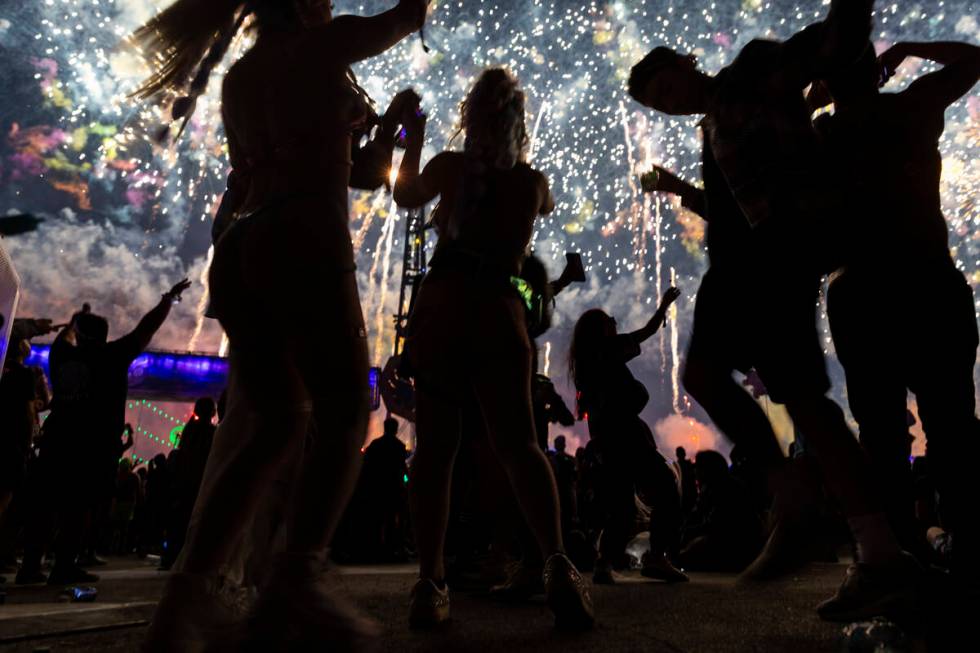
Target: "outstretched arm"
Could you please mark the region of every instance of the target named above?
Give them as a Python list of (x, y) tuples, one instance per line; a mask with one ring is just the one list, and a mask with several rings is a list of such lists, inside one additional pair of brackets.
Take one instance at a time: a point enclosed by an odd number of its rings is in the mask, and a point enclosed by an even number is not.
[(915, 57), (933, 61), (942, 65), (942, 69), (922, 76), (914, 82), (903, 92), (902, 96), (910, 99), (922, 108), (942, 111), (970, 91), (980, 78), (980, 47), (960, 42), (902, 42), (893, 46), (878, 58), (887, 77), (891, 77), (906, 58)]
[(704, 191), (681, 179), (666, 169), (655, 165), (652, 171), (641, 176), (641, 185), (644, 192), (663, 192), (676, 195), (680, 198), (683, 206), (695, 213), (703, 219), (708, 220)]
[(324, 27), (325, 37), (328, 47), (345, 58), (344, 64), (352, 63), (376, 56), (388, 50), (404, 38), (424, 25), (429, 0), (400, 0), (397, 6), (384, 13), (368, 17), (349, 15), (343, 15), (334, 19)]
[(666, 321), (667, 311), (671, 305), (679, 298), (680, 292), (678, 288), (672, 287), (666, 291), (656, 312), (644, 327), (630, 334), (637, 344), (641, 343), (653, 336)]

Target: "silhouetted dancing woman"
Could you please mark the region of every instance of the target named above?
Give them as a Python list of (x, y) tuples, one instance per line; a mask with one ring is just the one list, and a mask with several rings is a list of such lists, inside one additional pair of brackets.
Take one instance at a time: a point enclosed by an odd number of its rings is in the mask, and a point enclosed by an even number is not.
[(236, 441), (228, 457), (211, 455), (178, 570), (169, 581), (148, 636), (147, 649), (172, 651), (197, 650), (203, 640), (226, 634), (240, 618), (236, 593), (222, 573), (260, 496), (306, 433), (311, 418), (321, 425), (306, 459), (287, 525), (286, 551), (274, 559), (268, 585), (262, 589), (249, 624), (251, 644), (262, 650), (356, 647), (373, 637), (375, 629), (321, 585), (326, 549), (355, 483), (368, 415), (368, 355), (348, 225), (347, 188), (352, 176), (352, 135), (369, 116), (367, 101), (348, 70), (352, 63), (384, 52), (423, 25), (428, 0), (401, 0), (396, 8), (372, 17), (343, 16), (332, 21), (329, 2), (315, 0), (179, 0), (134, 34), (149, 60), (160, 67), (139, 92), (143, 97), (190, 90), (173, 105), (174, 118), (187, 118), (208, 77), (249, 14), (258, 27), (256, 44), (228, 71), (223, 83), (222, 110), (232, 167), (242, 190), (237, 219), (217, 242), (210, 278), (212, 307), (231, 341), (231, 370), (228, 413), (215, 435), (216, 450), (229, 438)]
[(557, 493), (551, 467), (536, 441), (531, 402), (531, 350), (522, 298), (511, 283), (519, 274), (537, 215), (551, 212), (555, 206), (545, 176), (522, 161), (528, 138), (525, 130), (524, 97), (515, 79), (502, 69), (484, 71), (461, 106), (461, 128), (465, 133), (464, 152), (441, 152), (418, 174), (425, 120), (415, 112), (414, 124), (408, 125), (407, 148), (395, 187), (395, 199), (401, 206), (420, 207), (438, 196), (442, 198), (434, 219), (440, 230), (440, 241), (412, 314), (405, 355), (415, 377), (418, 443), (411, 471), (411, 497), (420, 562), (420, 579), (411, 593), (410, 625), (434, 625), (450, 618), (443, 551), (448, 516), (451, 472), (461, 436), (461, 413), (476, 405), (492, 447), (505, 470), (545, 558), (544, 580), (548, 602), (559, 626), (578, 628), (592, 625), (591, 594), (578, 572), (563, 552)]
[(650, 398), (646, 388), (634, 378), (626, 363), (641, 354), (640, 344), (654, 335), (665, 322), (667, 309), (681, 294), (676, 288), (670, 288), (665, 294), (656, 312), (644, 327), (632, 333), (618, 334), (615, 319), (599, 309), (586, 310), (576, 324), (569, 353), (569, 368), (579, 396), (579, 411), (587, 420), (591, 439), (595, 442), (602, 460), (601, 477), (597, 489), (604, 516), (599, 558), (596, 563), (593, 581), (602, 584), (613, 584), (612, 569), (616, 560), (622, 557), (633, 533), (630, 529), (635, 519), (634, 492), (638, 491), (652, 509), (650, 523), (650, 552), (643, 557), (642, 575), (668, 582), (683, 582), (689, 579), (670, 562), (669, 555), (679, 544), (681, 505), (677, 480), (669, 465), (657, 449), (653, 434), (639, 415)]

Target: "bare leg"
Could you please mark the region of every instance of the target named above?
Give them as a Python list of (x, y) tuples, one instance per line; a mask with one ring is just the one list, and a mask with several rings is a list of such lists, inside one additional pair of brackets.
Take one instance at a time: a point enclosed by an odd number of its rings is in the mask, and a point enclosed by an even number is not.
[(525, 518), (535, 537), (545, 559), (555, 553), (564, 551), (560, 522), (559, 500), (551, 466), (537, 444), (532, 412), (530, 382), (530, 357), (519, 357), (515, 360), (501, 360), (498, 364), (485, 367), (476, 374), (475, 387), (492, 447), (505, 470), (523, 511)]
[(823, 471), (825, 483), (840, 503), (846, 517), (876, 513), (882, 510), (876, 491), (872, 486), (873, 479), (870, 473), (870, 466), (856, 438), (846, 424), (843, 412), (837, 404), (823, 395), (815, 397), (795, 399), (787, 402), (786, 406), (794, 422), (809, 439)]
[[(297, 398), (306, 395), (299, 385), (297, 372), (283, 360), (273, 363), (249, 354), (233, 353), (228, 412), (215, 434), (215, 449), (209, 459), (202, 488), (197, 501), (181, 565), (183, 571), (202, 574), (214, 573), (225, 565), (238, 541), (237, 537), (254, 510), (262, 491), (273, 477), (290, 449), (290, 442), (305, 436), (309, 415)], [(272, 390), (279, 383), (278, 402)]]
[(416, 399), (416, 420), (418, 440), (410, 472), (410, 502), (416, 533), (416, 540), (420, 563), (420, 577), (440, 582), (445, 578), (444, 549), (450, 506), (450, 489), (453, 465), (460, 441), (460, 409), (448, 400), (418, 389)]
[[(287, 529), (287, 550), (291, 553), (321, 553), (328, 547), (357, 483), (362, 461), (360, 450), (366, 439), (370, 402), (367, 383), (369, 366), (366, 338), (358, 338), (345, 343), (317, 341), (308, 356), (301, 351), (298, 358), (305, 384), (314, 399), (313, 445), (307, 455), (299, 485), (294, 494), (296, 504)], [(306, 361), (314, 364), (307, 367)]]

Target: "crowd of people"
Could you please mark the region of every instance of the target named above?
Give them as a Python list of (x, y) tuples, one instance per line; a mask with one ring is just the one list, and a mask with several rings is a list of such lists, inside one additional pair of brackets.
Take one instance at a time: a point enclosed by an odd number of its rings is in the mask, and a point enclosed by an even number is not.
[[(155, 460), (141, 481), (121, 458), (126, 367), (149, 341), (187, 282), (177, 284), (129, 336), (106, 343), (106, 320), (82, 310), (58, 336), (51, 354), (53, 395), (32, 477), (40, 478), (24, 528), (23, 580), (39, 579), (42, 553), (55, 553), (49, 582), (92, 580), (81, 564), (103, 506), (125, 551), (135, 547), (128, 528), (143, 506), (142, 533), (167, 542), (160, 564), (172, 570), (145, 643), (148, 651), (195, 651), (215, 639), (261, 650), (368, 647), (379, 628), (338, 596), (323, 577), (331, 542), (337, 559), (419, 560), (419, 577), (409, 597), (408, 625), (426, 629), (450, 620), (450, 585), (464, 588), (475, 565), (491, 595), (511, 601), (542, 593), (559, 629), (583, 630), (595, 623), (591, 583), (613, 585), (626, 568), (666, 583), (685, 583), (691, 570), (740, 573), (742, 582), (771, 580), (813, 559), (835, 559), (840, 535), (851, 543), (853, 560), (838, 591), (817, 607), (822, 619), (843, 622), (907, 612), (917, 604), (931, 567), (947, 570), (945, 590), (972, 606), (980, 586), (980, 532), (971, 467), (980, 457), (974, 378), (978, 333), (972, 289), (950, 255), (939, 195), (944, 111), (980, 79), (980, 47), (959, 43), (899, 43), (878, 56), (871, 42), (873, 0), (831, 0), (827, 16), (784, 41), (753, 40), (713, 77), (698, 69), (695, 57), (659, 45), (632, 68), (627, 91), (638, 104), (667, 115), (701, 115), (702, 184), (687, 182), (661, 167), (642, 177), (644, 191), (673, 194), (707, 221), (708, 270), (699, 286), (682, 383), (734, 446), (730, 463), (716, 450), (664, 457), (641, 414), (650, 395), (628, 368), (682, 293), (670, 287), (645, 325), (626, 332), (602, 309), (588, 310), (576, 321), (567, 363), (577, 393), (574, 413), (538, 369), (535, 339), (550, 328), (552, 304), (586, 272), (575, 255), (555, 282), (529, 250), (536, 219), (556, 209), (548, 178), (526, 162), (525, 96), (515, 75), (499, 67), (483, 70), (460, 105), (461, 149), (448, 149), (421, 165), (426, 123), (419, 96), (407, 88), (379, 116), (350, 65), (384, 52), (424, 26), (429, 0), (404, 0), (376, 17), (334, 16), (321, 0), (177, 0), (133, 35), (156, 70), (136, 94), (172, 104), (172, 119), (186, 122), (235, 36), (249, 20), (257, 40), (223, 77), (222, 111), (232, 170), (215, 225), (210, 308), (230, 339), (231, 382), (216, 432), (214, 401), (199, 401), (174, 463)], [(368, 351), (348, 224), (348, 187), (376, 189), (387, 182), (399, 132), (406, 148), (392, 191), (397, 205), (415, 209), (439, 199), (431, 220), (439, 238), (408, 322), (398, 374), (414, 384), (416, 446), (409, 461), (393, 418), (366, 451)], [(830, 274), (827, 308), (858, 434), (832, 398), (816, 320), (819, 288)], [(4, 374), (4, 415), (14, 419), (7, 397), (30, 397), (31, 415), (46, 407), (35, 372), (23, 368), (18, 344)], [(786, 407), (799, 435), (788, 458), (768, 418), (736, 372)], [(908, 56), (938, 64), (899, 93), (879, 91)], [(576, 417), (588, 426), (589, 441), (572, 456), (562, 436), (548, 450), (548, 424), (572, 425)], [(911, 464), (907, 393), (915, 393), (929, 455)], [(2, 445), (25, 461), (37, 419), (18, 414), (24, 428)], [(4, 456), (4, 488), (24, 472)], [(85, 484), (72, 473), (82, 463), (94, 470)], [(287, 308), (290, 320), (259, 320)]]

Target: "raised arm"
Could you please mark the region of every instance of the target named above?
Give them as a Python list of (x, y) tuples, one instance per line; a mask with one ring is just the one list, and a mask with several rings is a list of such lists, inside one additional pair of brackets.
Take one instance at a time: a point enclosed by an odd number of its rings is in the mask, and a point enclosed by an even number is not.
[(944, 66), (940, 70), (924, 75), (911, 84), (902, 94), (923, 108), (943, 111), (967, 93), (980, 80), (980, 47), (966, 43), (954, 42), (900, 42), (884, 52), (879, 58), (886, 77), (891, 77), (906, 58), (915, 57), (935, 62)]
[(420, 208), (440, 194), (441, 183), (452, 155), (444, 152), (434, 157), (420, 174), (419, 169), (424, 137), (426, 118), (420, 111), (414, 109), (407, 112), (403, 122), (406, 133), (406, 148), (395, 183), (393, 196), (396, 203), (403, 208)]
[(787, 40), (784, 44), (789, 69), (794, 71), (792, 82), (802, 89), (815, 80), (825, 78), (857, 60), (869, 43), (872, 25), (871, 12), (874, 4), (874, 0), (832, 0), (828, 15), (823, 21), (810, 25)]
[(648, 322), (640, 329), (631, 333), (630, 336), (639, 344), (653, 336), (666, 321), (667, 311), (671, 305), (679, 298), (680, 292), (677, 288), (671, 287), (665, 293), (657, 310)]
[(183, 279), (162, 295), (160, 302), (148, 313), (142, 318), (135, 329), (115, 342), (117, 346), (123, 348), (127, 356), (134, 358), (140, 354), (150, 343), (153, 337), (163, 324), (168, 316), (174, 302), (191, 284), (189, 280)]
[(373, 138), (362, 147), (356, 143), (352, 144), (352, 158), (353, 164), (349, 183), (350, 187), (366, 190), (374, 190), (389, 183), (389, 175), (397, 132), (406, 108), (419, 106), (420, 97), (412, 89), (406, 89), (396, 95), (382, 117)]
[(352, 63), (376, 56), (388, 50), (404, 38), (424, 25), (429, 0), (400, 0), (397, 6), (387, 12), (368, 17), (349, 15), (338, 16), (324, 27), (328, 48), (344, 57), (346, 63)]

